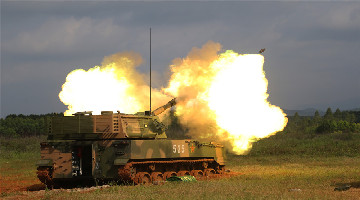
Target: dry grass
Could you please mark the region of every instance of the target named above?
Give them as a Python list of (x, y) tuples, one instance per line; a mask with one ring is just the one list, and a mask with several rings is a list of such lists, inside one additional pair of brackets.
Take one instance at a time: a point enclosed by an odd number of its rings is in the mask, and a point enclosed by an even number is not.
[(64, 191), (25, 192), (24, 194), (8, 194), (6, 198), (24, 198), (31, 199), (35, 198), (52, 199), (359, 199), (360, 195), (360, 189), (356, 188), (341, 192), (334, 191), (335, 183), (346, 183), (360, 181), (360, 157), (332, 157), (328, 158), (322, 157), (285, 157), (241, 157), (233, 156), (229, 158), (229, 166), (232, 170), (244, 173), (236, 177), (225, 179), (187, 183), (168, 183), (164, 185), (154, 186), (113, 186), (109, 188), (98, 189), (90, 192)]
[(80, 191), (45, 190), (33, 192), (24, 192), (17, 190), (4, 192), (3, 189), (4, 184), (7, 188), (18, 187), (25, 188), (39, 183), (35, 174), (36, 170), (35, 163), (39, 156), (39, 152), (28, 153), (19, 151), (12, 151), (12, 153), (16, 152), (16, 155), (0, 157), (1, 177), (0, 184), (2, 185), (2, 189), (0, 198), (11, 199), (130, 199), (360, 199), (360, 188), (352, 188), (346, 191), (339, 192), (334, 190), (336, 183), (348, 183), (360, 181), (360, 154), (351, 157), (347, 156), (339, 156), (331, 155), (329, 158), (324, 155), (296, 155), (290, 154), (278, 156), (266, 155), (268, 156), (229, 156), (227, 167), (233, 171), (241, 172), (242, 175), (225, 179), (187, 183), (168, 183), (163, 185), (153, 186), (113, 186), (109, 188), (97, 189), (90, 191)]
[[(0, 191), (1, 195), (0, 197), (5, 195), (5, 194), (17, 192), (26, 190), (26, 186), (27, 187), (34, 184), (38, 184), (41, 182), (36, 179), (36, 168), (35, 164), (39, 157), (39, 152), (23, 152), (25, 153), (19, 152), (11, 152), (10, 154), (4, 155), (0, 159)], [(4, 153), (9, 153), (8, 151)], [(5, 152), (1, 152), (2, 154)]]

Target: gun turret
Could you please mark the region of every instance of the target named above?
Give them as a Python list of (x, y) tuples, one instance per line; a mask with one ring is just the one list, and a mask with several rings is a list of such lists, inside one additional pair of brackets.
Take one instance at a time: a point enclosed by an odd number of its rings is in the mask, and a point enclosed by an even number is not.
[(176, 106), (176, 98), (173, 99), (166, 104), (158, 108), (151, 113), (153, 114), (151, 115), (156, 116), (162, 113), (166, 110), (174, 106), (175, 104)]
[(103, 139), (136, 138), (166, 138), (165, 130), (166, 128), (164, 124), (159, 119), (158, 115), (162, 113), (176, 104), (176, 99), (174, 98), (166, 104), (156, 109), (149, 115), (143, 112), (134, 114), (114, 113), (111, 111), (102, 111), (100, 115), (92, 115), (91, 111), (74, 113), (74, 116), (68, 116), (54, 117), (51, 122), (48, 139), (52, 140), (63, 139), (67, 140), (82, 139)]

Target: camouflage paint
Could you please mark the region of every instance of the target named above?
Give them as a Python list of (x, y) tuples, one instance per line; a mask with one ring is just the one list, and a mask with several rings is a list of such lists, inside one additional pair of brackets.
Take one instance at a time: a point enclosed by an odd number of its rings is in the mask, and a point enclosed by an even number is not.
[(157, 115), (175, 104), (175, 99), (167, 104), (157, 109), (150, 115), (145, 115), (145, 113), (139, 113), (132, 115), (120, 113), (102, 112), (102, 115), (92, 115), (88, 112), (80, 113), (76, 113), (75, 116), (54, 117), (49, 127), (49, 134), (47, 142), (41, 143), (41, 160), (37, 161), (37, 166), (52, 168), (52, 179), (71, 179), (84, 178), (119, 179), (118, 169), (129, 162), (158, 161), (162, 161), (208, 159), (214, 159), (221, 166), (225, 165), (225, 156), (223, 146), (215, 143), (202, 143), (192, 140), (166, 140), (165, 127), (159, 120)]

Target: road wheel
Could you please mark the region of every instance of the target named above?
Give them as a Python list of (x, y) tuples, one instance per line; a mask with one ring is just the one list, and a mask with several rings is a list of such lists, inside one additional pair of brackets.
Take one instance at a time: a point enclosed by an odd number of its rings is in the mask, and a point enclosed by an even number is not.
[(205, 176), (210, 177), (208, 176), (213, 176), (215, 174), (215, 170), (211, 168), (206, 169), (204, 170)]
[(177, 174), (177, 176), (183, 176), (190, 175), (190, 172), (188, 171), (179, 171)]
[(173, 176), (177, 176), (176, 172), (171, 171), (169, 172), (165, 172), (163, 176), (164, 178), (165, 181), (168, 177), (169, 178)]
[(163, 174), (160, 172), (155, 172), (151, 173), (151, 176), (150, 176), (152, 184), (157, 185), (161, 184), (163, 181)]
[(203, 172), (200, 170), (192, 170), (190, 174), (196, 178), (197, 179), (201, 179), (203, 176)]
[(54, 186), (53, 180), (52, 178), (52, 174), (53, 172), (52, 168), (48, 167), (38, 167), (37, 170), (37, 176), (39, 180), (47, 186), (47, 188), (52, 189)]
[(218, 166), (216, 169), (216, 173), (221, 174), (225, 174), (225, 166)]
[(151, 184), (150, 175), (146, 172), (140, 172), (136, 174), (136, 184), (147, 185)]

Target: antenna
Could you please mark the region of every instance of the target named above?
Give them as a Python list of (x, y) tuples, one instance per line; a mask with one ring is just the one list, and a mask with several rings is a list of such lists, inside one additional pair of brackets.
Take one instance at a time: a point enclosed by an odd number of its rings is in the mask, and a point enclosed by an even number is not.
[(150, 116), (151, 114), (151, 81), (152, 83), (151, 78), (151, 26), (150, 29)]

